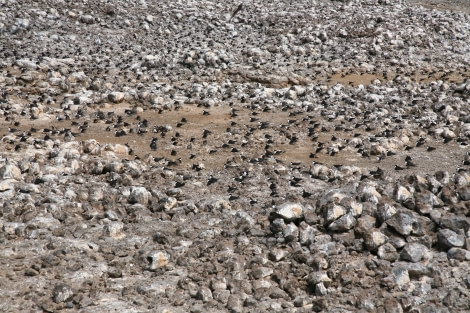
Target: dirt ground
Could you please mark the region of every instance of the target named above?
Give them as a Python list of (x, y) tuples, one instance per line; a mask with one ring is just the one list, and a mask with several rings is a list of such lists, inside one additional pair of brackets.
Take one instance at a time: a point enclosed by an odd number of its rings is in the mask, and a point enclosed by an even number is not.
[(423, 6), (423, 7), (436, 9), (439, 10), (446, 10), (458, 12), (465, 12), (469, 13), (470, 11), (470, 1), (466, 0), (448, 1), (450, 0), (410, 0), (409, 2), (418, 4)]

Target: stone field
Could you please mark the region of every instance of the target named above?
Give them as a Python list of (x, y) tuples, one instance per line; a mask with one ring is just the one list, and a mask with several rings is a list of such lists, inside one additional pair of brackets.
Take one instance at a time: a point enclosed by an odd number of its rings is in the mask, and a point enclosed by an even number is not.
[(34, 1), (0, 0), (0, 312), (195, 312), (386, 312), (395, 313), (470, 312), (470, 1), (404, 0), (320, 0), (200, 1), (46, 0)]

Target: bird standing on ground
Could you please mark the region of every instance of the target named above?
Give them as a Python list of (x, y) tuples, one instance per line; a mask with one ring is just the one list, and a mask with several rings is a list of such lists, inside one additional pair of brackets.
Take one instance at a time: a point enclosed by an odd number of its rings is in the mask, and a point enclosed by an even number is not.
[(410, 156), (406, 156), (405, 161), (406, 166), (409, 167), (416, 167), (416, 164), (413, 162), (411, 157)]
[(207, 186), (208, 186), (218, 181), (218, 179), (214, 177), (212, 176), (214, 175), (210, 175), (207, 181)]
[(383, 160), (386, 156), (386, 155), (383, 151), (380, 156), (377, 157), (377, 161), (379, 162)]
[(397, 171), (400, 171), (406, 169), (397, 165), (396, 164), (394, 168), (396, 172)]
[(151, 143), (150, 146), (150, 147), (152, 151), (156, 151), (157, 149), (157, 138), (153, 138)]

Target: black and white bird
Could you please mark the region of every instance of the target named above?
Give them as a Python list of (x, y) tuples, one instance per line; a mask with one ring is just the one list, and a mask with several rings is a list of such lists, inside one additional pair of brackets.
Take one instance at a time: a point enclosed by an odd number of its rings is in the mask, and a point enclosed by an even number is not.
[(217, 182), (218, 179), (217, 179), (211, 175), (210, 175), (207, 181), (207, 186), (208, 186), (216, 182)]
[(396, 164), (394, 168), (396, 172), (397, 171), (400, 171), (406, 169), (397, 165)]
[(157, 149), (157, 138), (153, 138), (151, 142), (150, 147), (152, 151), (156, 151)]
[(405, 161), (406, 166), (409, 167), (416, 167), (416, 164), (413, 162), (411, 157), (410, 156), (406, 156)]

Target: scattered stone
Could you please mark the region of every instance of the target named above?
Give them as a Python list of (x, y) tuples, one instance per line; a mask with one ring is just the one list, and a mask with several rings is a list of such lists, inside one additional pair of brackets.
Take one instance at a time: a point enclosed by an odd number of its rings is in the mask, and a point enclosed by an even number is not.
[(412, 262), (419, 262), (425, 255), (428, 252), (426, 246), (423, 245), (419, 243), (408, 243), (403, 249), (400, 255), (401, 259)]
[(252, 273), (254, 277), (254, 278), (258, 279), (267, 277), (273, 274), (273, 272), (274, 272), (272, 268), (264, 267), (260, 266), (262, 267), (257, 267), (253, 269), (252, 268)]
[(7, 160), (5, 165), (3, 165), (0, 169), (0, 177), (3, 179), (12, 179), (21, 180), (22, 176), (21, 174), (21, 170), (16, 166), (9, 161)]
[(125, 237), (125, 234), (122, 232), (124, 228), (124, 224), (121, 222), (109, 222), (105, 227), (105, 233), (106, 235), (116, 239), (121, 239)]
[(299, 241), (302, 245), (304, 245), (308, 246), (313, 243), (315, 238), (315, 234), (317, 233), (317, 230), (306, 223), (305, 222), (301, 222), (300, 224)]
[(284, 231), (286, 228), (287, 227), (284, 221), (284, 219), (280, 218), (278, 218), (273, 220), (270, 226), (271, 231), (274, 233), (284, 232)]
[(346, 214), (346, 210), (344, 207), (337, 205), (332, 205), (331, 207), (327, 209), (325, 219), (325, 221), (327, 225), (330, 224), (341, 217)]
[(364, 215), (359, 218), (356, 226), (354, 230), (357, 234), (361, 236), (367, 233), (372, 229), (375, 228), (376, 223), (376, 219), (372, 216), (368, 215)]
[(228, 299), (226, 307), (227, 307), (227, 309), (234, 313), (239, 313), (243, 312), (243, 302), (242, 298), (238, 295), (234, 294), (231, 294)]
[(365, 233), (364, 236), (364, 241), (366, 249), (370, 250), (371, 251), (375, 250), (387, 242), (388, 239), (386, 235), (376, 229), (371, 229), (370, 231)]
[(380, 222), (382, 223), (386, 221), (391, 218), (391, 217), (397, 213), (397, 211), (395, 207), (387, 203), (382, 203), (378, 205), (377, 212), (377, 216)]
[(299, 219), (303, 216), (303, 209), (302, 205), (293, 203), (286, 203), (282, 205), (275, 211), (276, 215), (283, 219), (287, 222), (290, 222)]
[(356, 224), (356, 220), (351, 213), (347, 213), (338, 219), (333, 222), (329, 225), (328, 224), (328, 229), (334, 231), (343, 232), (352, 229)]
[(150, 198), (150, 192), (147, 191), (145, 187), (131, 187), (131, 189), (129, 197), (129, 203), (133, 204), (137, 203), (145, 205), (147, 205)]
[(273, 261), (277, 262), (282, 260), (283, 259), (288, 255), (289, 255), (289, 252), (285, 250), (281, 249), (274, 249), (269, 252), (269, 258)]
[(0, 311), (162, 312), (402, 312), (467, 311), (469, 301), (470, 191), (470, 106), (469, 58), (470, 28), (467, 7), (459, 1), (431, 1), (373, 1), (256, 1), (234, 7), (232, 2), (183, 1), (149, 1), (127, 2), (87, 0), (85, 5), (69, 1), (60, 8), (51, 1), (0, 1), (0, 35), (4, 49), (0, 49), (0, 114), (3, 118), (0, 152)]
[(393, 298), (386, 298), (384, 302), (384, 308), (386, 312), (393, 313), (403, 313), (403, 309), (399, 302)]
[(363, 294), (361, 296), (360, 294), (356, 302), (356, 307), (359, 309), (367, 310), (370, 311), (376, 309), (374, 301), (368, 296)]
[(393, 268), (391, 277), (394, 283), (401, 289), (405, 288), (407, 286), (406, 285), (410, 283), (410, 279), (408, 271), (405, 268), (401, 267), (395, 267), (397, 268)]
[(147, 260), (149, 264), (149, 269), (153, 271), (164, 267), (168, 264), (170, 260), (170, 256), (167, 252), (163, 251), (154, 251), (147, 256)]
[(93, 24), (95, 20), (93, 16), (89, 15), (84, 15), (80, 17), (80, 21), (86, 24)]
[(458, 190), (458, 194), (461, 200), (464, 201), (469, 201), (470, 199), (470, 188), (468, 187), (463, 187)]
[(323, 271), (319, 272), (313, 272), (308, 275), (307, 280), (310, 285), (315, 287), (317, 284), (321, 283), (325, 286), (329, 286), (330, 285), (332, 281), (328, 276), (327, 272), (321, 272)]
[(396, 196), (397, 201), (404, 203), (413, 199), (413, 197), (411, 193), (408, 189), (403, 186), (399, 186), (397, 189)]
[(465, 243), (465, 238), (463, 235), (459, 235), (455, 232), (449, 229), (442, 229), (438, 231), (437, 236), (438, 242), (441, 248), (445, 250), (447, 250), (454, 247), (463, 247)]
[(380, 259), (386, 260), (392, 262), (398, 259), (399, 254), (398, 253), (395, 247), (390, 243), (384, 243), (386, 244), (380, 246), (377, 251), (377, 255), (378, 255)]
[(468, 232), (470, 228), (470, 218), (465, 216), (459, 215), (447, 215), (440, 218), (440, 226), (444, 228), (447, 228), (455, 232), (459, 232), (463, 230), (464, 232)]
[(119, 103), (123, 101), (125, 96), (125, 94), (121, 92), (113, 92), (108, 95), (109, 102), (110, 101), (114, 103)]
[(325, 296), (329, 293), (322, 282), (315, 285), (315, 294), (318, 296)]
[(321, 312), (328, 309), (329, 306), (328, 303), (327, 299), (323, 298), (319, 298), (321, 299), (317, 299), (313, 300), (312, 305), (312, 310), (316, 312)]
[(201, 287), (198, 291), (196, 295), (196, 299), (201, 300), (205, 303), (213, 299), (212, 293), (210, 289), (206, 287)]
[[(207, 206), (210, 211), (216, 211), (214, 212), (226, 210), (231, 210), (231, 206), (229, 202), (224, 199), (222, 199), (216, 198), (218, 199), (211, 200), (208, 204)], [(171, 197), (167, 199), (167, 205), (165, 208), (175, 204), (173, 199), (175, 198), (170, 199)]]
[(230, 291), (228, 290), (217, 290), (212, 292), (213, 298), (217, 301), (223, 304), (227, 304), (229, 296), (230, 296)]
[(60, 303), (65, 302), (71, 300), (74, 295), (74, 293), (71, 287), (65, 284), (57, 284), (59, 285), (55, 285), (52, 294), (52, 298), (55, 303)]
[(441, 136), (445, 139), (454, 139), (456, 136), (456, 134), (451, 130), (447, 128), (444, 128), (442, 133)]
[(458, 198), (456, 192), (449, 188), (445, 187), (441, 190), (440, 195), (440, 196), (443, 202), (448, 205), (453, 205), (458, 203)]
[(286, 227), (284, 231), (284, 237), (287, 242), (293, 241), (294, 240), (298, 240), (299, 235), (299, 231), (298, 227), (294, 224), (293, 223), (289, 223)]
[(110, 267), (112, 268), (109, 268), (107, 273), (110, 278), (121, 278), (122, 276), (122, 270), (119, 269), (114, 267)]
[(453, 247), (454, 248), (450, 248), (447, 253), (450, 260), (451, 259), (456, 259), (460, 261), (470, 261), (470, 251), (464, 249)]
[(28, 268), (30, 269), (26, 269), (24, 274), (26, 275), (24, 276), (35, 276), (39, 275), (39, 271), (36, 270), (32, 268)]
[(405, 211), (400, 211), (385, 222), (396, 231), (400, 234), (406, 236), (411, 234), (414, 235), (424, 235), (426, 228), (425, 221), (411, 212)]

